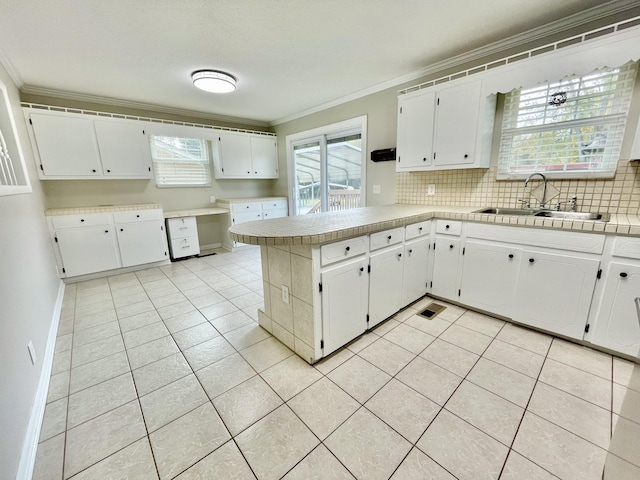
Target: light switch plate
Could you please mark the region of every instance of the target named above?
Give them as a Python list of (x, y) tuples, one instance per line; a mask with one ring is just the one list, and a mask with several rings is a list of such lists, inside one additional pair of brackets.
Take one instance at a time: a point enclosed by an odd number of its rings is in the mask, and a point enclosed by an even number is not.
[(212, 195), (211, 197), (210, 195), (210, 203), (213, 204), (216, 202), (216, 197)]
[(290, 302), (289, 293), (289, 289), (286, 285), (282, 285), (282, 301), (287, 304), (291, 303)]
[(379, 184), (375, 184), (374, 186), (373, 184), (373, 194), (380, 194), (381, 192), (381, 186)]

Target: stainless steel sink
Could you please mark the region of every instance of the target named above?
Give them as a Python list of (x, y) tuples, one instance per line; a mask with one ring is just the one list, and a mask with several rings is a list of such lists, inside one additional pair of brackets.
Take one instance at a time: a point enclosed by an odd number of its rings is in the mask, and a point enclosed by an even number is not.
[(572, 220), (586, 220), (607, 222), (610, 218), (610, 214), (606, 213), (577, 212), (567, 211), (559, 211), (543, 209), (522, 209), (495, 207), (489, 207), (474, 211), (473, 213), (479, 213), (501, 215), (530, 216), (553, 218)]

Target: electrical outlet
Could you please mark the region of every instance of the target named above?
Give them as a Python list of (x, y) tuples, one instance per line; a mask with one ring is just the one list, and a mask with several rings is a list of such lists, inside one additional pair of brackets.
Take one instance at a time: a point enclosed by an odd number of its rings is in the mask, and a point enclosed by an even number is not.
[(428, 184), (427, 187), (427, 194), (428, 196), (432, 196), (435, 195), (436, 191), (435, 184)]
[(35, 349), (33, 344), (30, 340), (27, 346), (27, 347), (30, 357), (32, 364), (35, 365), (36, 363), (36, 358), (37, 360)]
[(381, 192), (381, 186), (379, 184), (375, 184), (374, 186), (373, 184), (373, 194), (380, 194)]
[(282, 301), (287, 304), (291, 303), (290, 302), (289, 293), (289, 289), (286, 285), (282, 285)]
[(216, 202), (216, 197), (212, 195), (211, 197), (210, 195), (210, 203), (213, 204)]

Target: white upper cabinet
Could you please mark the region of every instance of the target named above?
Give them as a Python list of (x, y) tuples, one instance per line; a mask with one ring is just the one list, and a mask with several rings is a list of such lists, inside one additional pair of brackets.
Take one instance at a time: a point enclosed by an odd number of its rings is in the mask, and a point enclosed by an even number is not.
[(245, 178), (259, 179), (278, 178), (278, 167), (276, 138), (272, 136), (260, 136), (241, 133), (233, 133), (221, 132), (218, 136), (218, 141), (214, 149), (214, 163), (215, 177), (223, 179), (238, 179)]
[(437, 170), (467, 168), (488, 168), (490, 159), (491, 135), (486, 133), (492, 131), (495, 112), (495, 96), (483, 98), (480, 80), (465, 82), (455, 81), (399, 97), (397, 146), (398, 156), (396, 163), (396, 171)]
[(147, 179), (152, 177), (150, 153), (143, 122), (102, 118), (86, 115), (61, 112), (37, 111), (25, 109), (31, 136), (41, 179), (103, 179), (107, 178), (128, 179)]

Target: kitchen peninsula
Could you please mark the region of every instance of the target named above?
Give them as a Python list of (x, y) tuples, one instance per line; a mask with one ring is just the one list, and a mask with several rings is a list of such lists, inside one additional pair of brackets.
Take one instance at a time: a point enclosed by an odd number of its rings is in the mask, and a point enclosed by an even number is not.
[[(571, 339), (634, 357), (640, 353), (640, 339), (633, 301), (604, 294), (617, 287), (613, 282), (622, 277), (606, 274), (622, 260), (632, 273), (622, 279), (635, 285), (640, 277), (640, 220), (635, 216), (615, 215), (607, 222), (474, 213), (479, 207), (453, 207), (414, 205), (389, 205), (247, 223), (229, 228), (234, 241), (261, 246), (265, 308), (259, 311), (260, 324), (309, 363), (318, 361), (427, 293)], [(561, 279), (564, 286), (560, 295), (555, 279)], [(600, 270), (604, 270), (603, 282), (596, 282)]]

